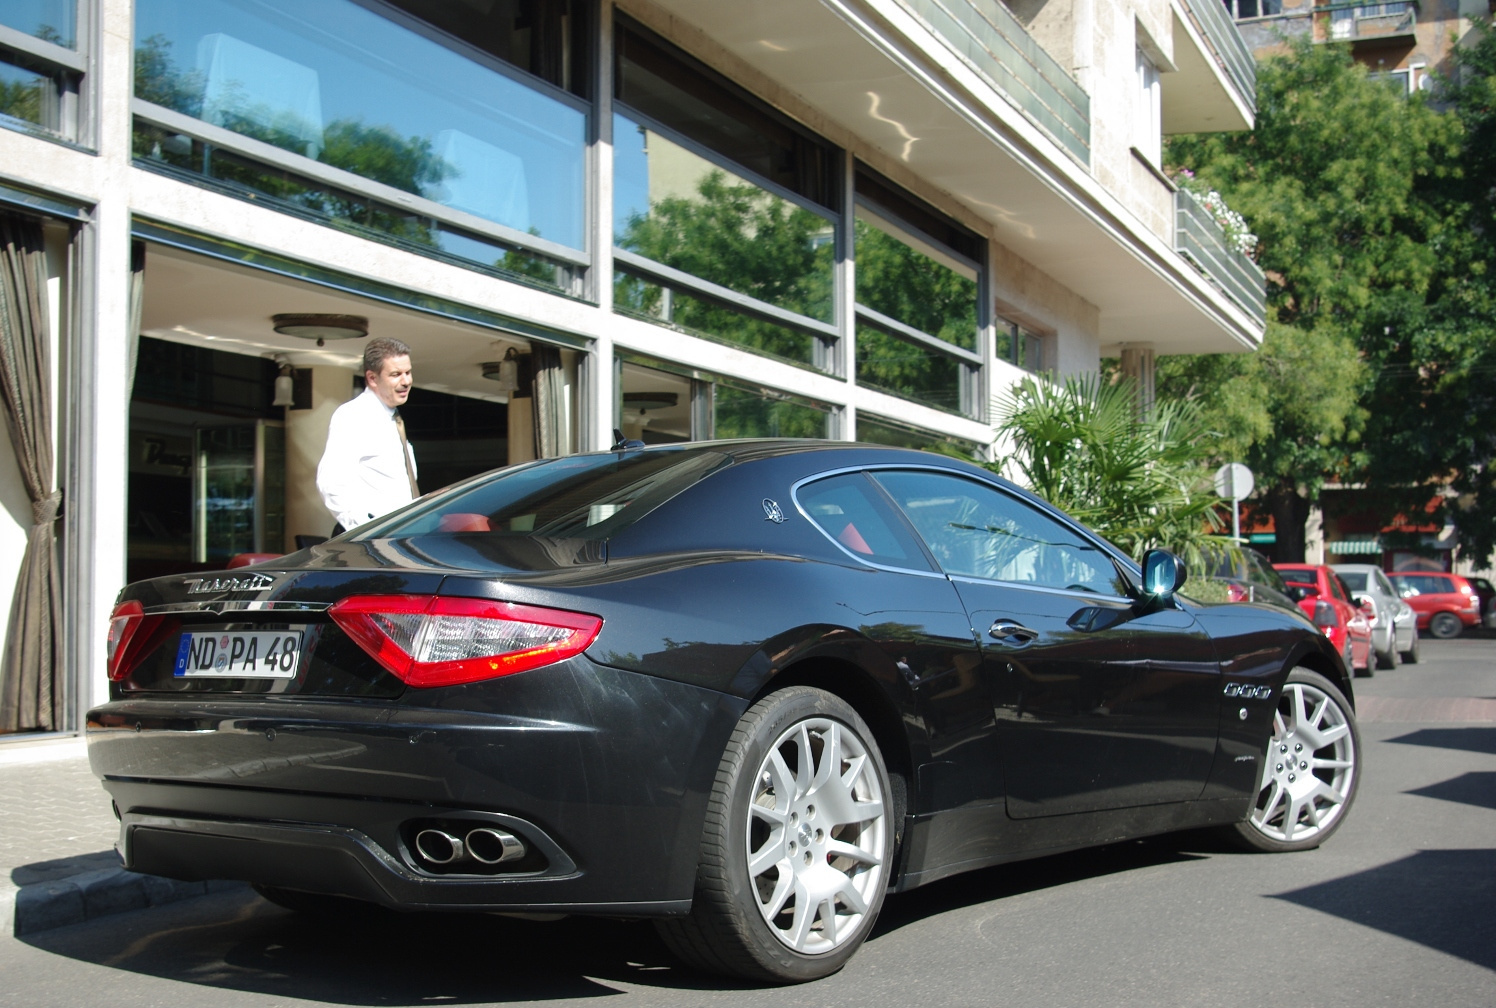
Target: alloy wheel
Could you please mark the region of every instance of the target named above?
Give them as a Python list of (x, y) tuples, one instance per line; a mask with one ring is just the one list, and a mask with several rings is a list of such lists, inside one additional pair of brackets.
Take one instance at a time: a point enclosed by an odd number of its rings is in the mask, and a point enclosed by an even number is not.
[(1273, 734), (1267, 750), (1258, 798), (1249, 821), (1262, 836), (1281, 844), (1313, 846), (1336, 826), (1354, 794), (1357, 771), (1357, 739), (1352, 719), (1340, 698), (1310, 682), (1290, 680), (1284, 687), (1273, 722)]

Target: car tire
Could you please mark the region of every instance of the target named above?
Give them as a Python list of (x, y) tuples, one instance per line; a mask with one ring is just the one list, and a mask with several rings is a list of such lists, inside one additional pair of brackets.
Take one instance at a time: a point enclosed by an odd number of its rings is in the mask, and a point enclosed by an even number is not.
[(1385, 670), (1395, 669), (1399, 663), (1399, 655), (1396, 647), (1395, 634), (1393, 634), (1386, 651), (1374, 652), (1375, 668)]
[(1408, 650), (1401, 652), (1401, 659), (1406, 664), (1418, 664), (1420, 660), (1419, 645), (1419, 640), (1416, 628), (1415, 630)]
[(693, 904), (688, 917), (658, 921), (656, 926), (668, 948), (691, 967), (765, 983), (788, 984), (820, 979), (839, 970), (867, 937), (881, 907), (893, 861), (896, 816), (887, 771), (873, 735), (857, 712), (833, 693), (799, 685), (771, 693), (744, 713), (721, 758), (705, 818)]
[(1359, 783), (1361, 746), (1354, 711), (1342, 692), (1325, 677), (1302, 666), (1291, 671), (1279, 695), (1257, 793), (1247, 819), (1230, 827), (1227, 835), (1246, 849), (1262, 852), (1288, 852), (1318, 847), (1341, 825), (1354, 800)]
[(1448, 639), (1457, 637), (1463, 632), (1463, 624), (1459, 618), (1452, 613), (1446, 612), (1440, 612), (1433, 615), (1430, 619), (1428, 626), (1429, 633), (1435, 638)]

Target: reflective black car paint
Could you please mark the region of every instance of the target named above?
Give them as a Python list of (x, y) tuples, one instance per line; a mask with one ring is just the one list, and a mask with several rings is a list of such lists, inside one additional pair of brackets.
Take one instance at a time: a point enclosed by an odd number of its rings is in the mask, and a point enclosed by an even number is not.
[[(743, 710), (778, 683), (826, 683), (858, 706), (907, 793), (897, 885), (907, 887), (968, 868), (1111, 839), (1243, 818), (1257, 784), (1277, 688), (1295, 663), (1315, 667), (1351, 693), (1338, 657), (1302, 617), (1265, 606), (1165, 604), (873, 568), (834, 543), (798, 510), (793, 487), (817, 474), (866, 466), (936, 467), (985, 481), (1053, 514), (1041, 501), (972, 467), (933, 455), (831, 444), (752, 443), (723, 446), (735, 463), (661, 505), (605, 543), (474, 534), (334, 541), (260, 569), (275, 580), (266, 590), (188, 593), (183, 578), (135, 584), (123, 596), (179, 611), (183, 622), (212, 627), (309, 625), (314, 650), (301, 680), (209, 682), (173, 678), (168, 654), (157, 653), (90, 716), (90, 757), (121, 810), (127, 865), (177, 877), (239, 877), (274, 885), (345, 893), (392, 905), (574, 910), (626, 914), (681, 913), (689, 906), (703, 808), (724, 744)], [(357, 649), (325, 615), (325, 606), (348, 594), (402, 592), (495, 598), (601, 615), (604, 629), (585, 655), (543, 669), (459, 687), (410, 690)], [(404, 824), (425, 817), (501, 821), (547, 856), (510, 877), (434, 877), (411, 866)], [(987, 628), (1002, 616), (1036, 624), (1041, 637), (1025, 645), (993, 640)], [(316, 871), (267, 854), (275, 837), (306, 855)], [(1243, 701), (1223, 694), (1228, 682), (1269, 686), (1270, 696)], [(1135, 584), (1136, 566), (1116, 558)]]

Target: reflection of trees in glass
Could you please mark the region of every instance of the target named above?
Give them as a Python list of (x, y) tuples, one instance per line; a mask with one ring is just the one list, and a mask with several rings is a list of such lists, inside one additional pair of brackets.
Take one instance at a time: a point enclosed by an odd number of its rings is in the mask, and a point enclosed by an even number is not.
[(855, 224), (856, 296), (858, 302), (922, 332), (966, 349), (975, 349), (977, 330), (977, 283), (860, 219)]
[(714, 436), (720, 438), (757, 437), (789, 437), (826, 438), (826, 415), (815, 408), (788, 401), (776, 399), (719, 384), (714, 391)]
[[(633, 214), (617, 240), (619, 246), (666, 265), (781, 308), (821, 320), (832, 319), (832, 274), (834, 248), (828, 220), (748, 184), (734, 184), (721, 170), (711, 171), (699, 181), (695, 198), (668, 197), (653, 204), (647, 215)], [(808, 361), (812, 337), (775, 324), (753, 319), (734, 309), (698, 297), (674, 295), (669, 306), (669, 322), (797, 361)], [(660, 286), (634, 277), (620, 277), (615, 295), (620, 307), (658, 317), (665, 317), (665, 291)]]
[(42, 124), (42, 106), (43, 88), (46, 82), (41, 79), (0, 80), (0, 114), (36, 124)]
[(920, 346), (866, 325), (859, 325), (857, 332), (857, 377), (859, 382), (901, 395), (918, 399), (930, 405), (959, 411), (962, 364), (930, 348)]

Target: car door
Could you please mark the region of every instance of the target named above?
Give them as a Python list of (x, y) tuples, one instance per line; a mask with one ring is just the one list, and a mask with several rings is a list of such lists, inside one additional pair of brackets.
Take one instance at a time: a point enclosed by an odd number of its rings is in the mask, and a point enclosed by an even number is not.
[(993, 485), (945, 471), (890, 469), (872, 475), (902, 509), (957, 588), (982, 647), (985, 678), (991, 692), (1009, 816), (1023, 818), (1187, 800), (1200, 796), (1213, 762), (1221, 697), (1220, 673), (1210, 640), (1186, 608), (1142, 606), (1105, 547), (1074, 526)]

